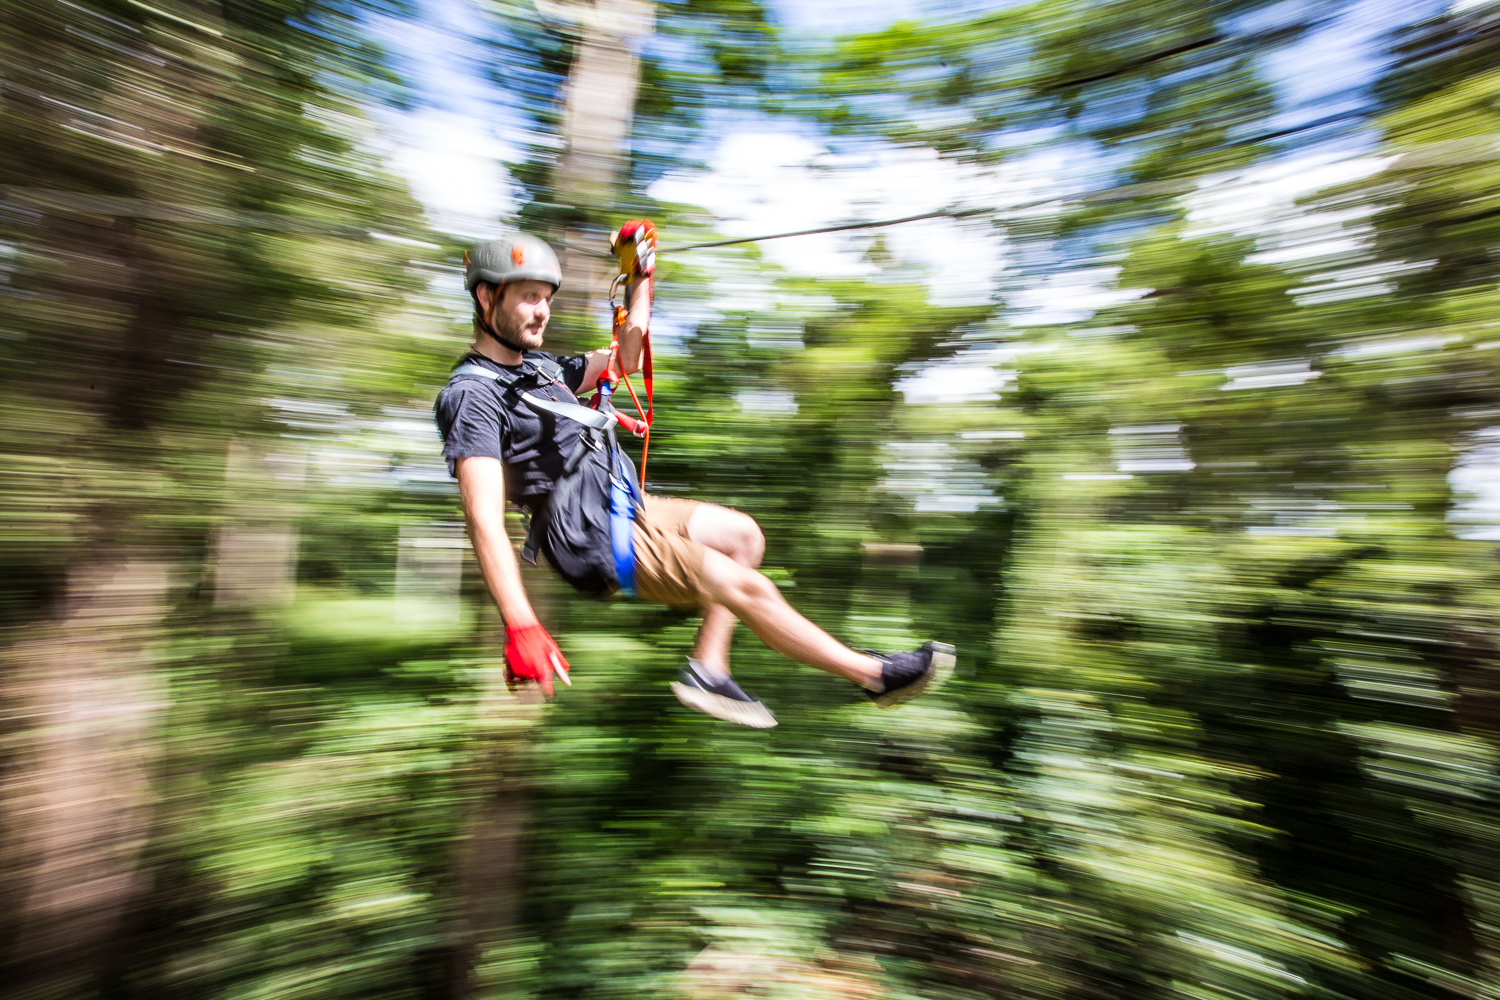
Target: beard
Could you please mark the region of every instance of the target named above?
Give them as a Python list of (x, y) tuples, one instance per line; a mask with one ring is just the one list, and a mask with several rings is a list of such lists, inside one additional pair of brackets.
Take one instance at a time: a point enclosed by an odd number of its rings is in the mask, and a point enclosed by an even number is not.
[(519, 352), (538, 349), (542, 346), (545, 324), (529, 328), (512, 316), (502, 314), (495, 317), (495, 322), (487, 327), (488, 333), (503, 345)]

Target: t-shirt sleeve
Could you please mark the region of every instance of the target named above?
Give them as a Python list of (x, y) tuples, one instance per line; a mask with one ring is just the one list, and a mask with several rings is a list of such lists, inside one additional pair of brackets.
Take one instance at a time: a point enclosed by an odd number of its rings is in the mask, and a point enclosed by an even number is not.
[(579, 355), (557, 359), (562, 368), (562, 379), (569, 389), (575, 396), (579, 394), (581, 385), (588, 366), (588, 355)]
[(456, 477), (456, 461), (468, 457), (485, 457), (502, 458), (501, 444), (502, 418), (492, 392), (486, 386), (461, 383), (445, 387), (435, 405), (435, 417), (444, 442), (443, 453), (450, 475)]

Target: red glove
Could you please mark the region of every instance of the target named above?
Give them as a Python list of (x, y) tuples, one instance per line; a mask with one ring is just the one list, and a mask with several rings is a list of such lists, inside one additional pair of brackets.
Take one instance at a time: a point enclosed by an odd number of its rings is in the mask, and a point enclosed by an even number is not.
[(572, 686), (568, 674), (569, 666), (553, 639), (538, 622), (518, 627), (506, 626), (507, 641), (505, 651), (507, 685), (512, 689), (525, 683), (538, 682), (549, 699), (553, 694), (551, 675), (554, 670), (565, 685)]

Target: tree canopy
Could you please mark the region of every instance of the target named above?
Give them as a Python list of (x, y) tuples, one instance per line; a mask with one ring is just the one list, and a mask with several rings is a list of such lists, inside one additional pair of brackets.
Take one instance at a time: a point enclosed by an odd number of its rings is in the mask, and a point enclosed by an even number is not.
[[(1493, 528), (1464, 486), (1494, 464), (1497, 419), (1494, 11), (1487, 4), (1407, 11), (1381, 43), (1380, 73), (1332, 109), (1292, 107), (1272, 68), (1362, 12), (1341, 4), (1060, 2), (978, 6), (826, 39), (784, 29), (774, 7), (746, 0), (490, 2), (494, 78), (526, 125), (515, 218), (560, 244), (574, 286), (548, 343), (595, 347), (604, 324), (591, 248), (624, 219), (650, 215), (672, 245), (726, 235), (706, 208), (654, 199), (653, 181), (697, 167), (726, 121), (778, 122), (845, 148), (914, 148), (1006, 179), (1051, 156), (1070, 166), (1036, 197), (984, 205), (963, 224), (1004, 251), (997, 285), (965, 306), (937, 301), (894, 227), (862, 236), (865, 271), (836, 279), (786, 272), (752, 243), (662, 257), (657, 422), (648, 488), (741, 508), (766, 529), (766, 573), (813, 619), (856, 646), (891, 649), (938, 637), (959, 647), (958, 676), (940, 692), (885, 714), (843, 684), (737, 639), (734, 672), (779, 712), (776, 730), (742, 731), (681, 710), (667, 688), (696, 626), (680, 611), (577, 598), (540, 573), (527, 576), (539, 613), (572, 662), (575, 686), (549, 706), (505, 690), (500, 623), (471, 560), (430, 417), (431, 402), (466, 339), (457, 236), (436, 231), (378, 150), (379, 110), (419, 99), (368, 30), (372, 18), (421, 19), (420, 4), (0, 1), (0, 484), (4, 703), (3, 976), (22, 997), (618, 997), (1435, 998), (1500, 991), (1495, 815), (1500, 722)], [(1027, 307), (1027, 292), (1069, 278), (1109, 293), (1061, 318)], [(589, 98), (601, 81), (623, 88), (619, 107)]]

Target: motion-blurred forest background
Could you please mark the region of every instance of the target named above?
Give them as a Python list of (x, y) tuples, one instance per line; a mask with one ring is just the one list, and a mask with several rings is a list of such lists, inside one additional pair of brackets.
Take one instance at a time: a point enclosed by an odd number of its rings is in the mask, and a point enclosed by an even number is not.
[[(662, 256), (652, 489), (741, 507), (766, 527), (769, 572), (810, 616), (854, 644), (888, 649), (933, 636), (960, 649), (954, 683), (894, 713), (871, 710), (848, 685), (783, 661), (741, 634), (735, 672), (780, 715), (779, 729), (747, 731), (683, 711), (667, 690), (696, 624), (677, 612), (581, 599), (531, 573), (542, 616), (573, 662), (575, 685), (549, 706), (510, 695), (500, 678), (502, 631), (472, 563), (431, 422), (430, 403), (467, 339), (458, 236), (432, 221), (380, 152), (380, 116), (413, 96), (372, 25), (418, 24), (421, 4), (289, 0), (0, 0), (0, 776), (0, 993), (23, 998), (721, 997), (936, 998), (1468, 998), (1500, 996), (1500, 593), (1485, 500), (1461, 492), (1500, 459), (1500, 14), (1489, 4), (1060, 0), (946, 7), (859, 33), (796, 35), (757, 0), (486, 2), (492, 81), (526, 123), (526, 152), (511, 164), (522, 225), (570, 248), (549, 347), (597, 347), (608, 271), (587, 251), (628, 217), (655, 218), (667, 246), (726, 237), (712, 211), (650, 195), (661, 177), (694, 172), (725, 112), (785, 122), (833, 148), (917, 152), (994, 181), (987, 200), (932, 191), (955, 231), (1005, 257), (965, 302), (935, 298), (900, 225), (854, 235), (865, 269), (822, 279), (781, 269), (757, 243)], [(1312, 36), (1379, 16), (1375, 71), (1324, 107), (1291, 109), (1280, 82)], [(1025, 308), (1037, 288), (1078, 288), (1074, 314)]]

